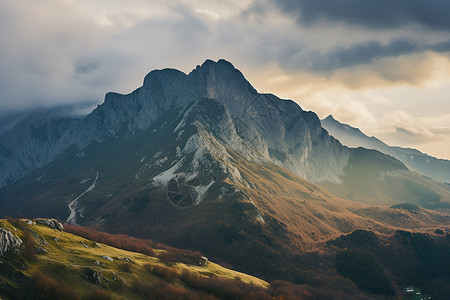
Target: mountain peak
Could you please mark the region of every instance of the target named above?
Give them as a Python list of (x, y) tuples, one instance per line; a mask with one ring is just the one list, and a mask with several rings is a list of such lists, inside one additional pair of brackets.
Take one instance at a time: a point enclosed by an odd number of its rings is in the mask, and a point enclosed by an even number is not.
[(238, 71), (231, 62), (228, 61), (224, 59), (219, 59), (216, 63), (216, 61), (210, 59), (206, 59), (204, 63), (201, 65), (197, 65), (196, 70), (203, 68), (217, 68), (219, 67), (223, 69), (228, 69), (231, 71)]
[(248, 89), (252, 93), (257, 93), (257, 92), (240, 71), (234, 67), (234, 65), (228, 61), (224, 59), (220, 59), (216, 62), (212, 60), (208, 59), (201, 65), (198, 65), (188, 76), (192, 78), (196, 78), (199, 80), (207, 83), (207, 85), (223, 85), (223, 87), (231, 87), (235, 89), (241, 87)]
[(327, 116), (324, 120), (331, 121), (336, 121), (336, 120), (331, 114)]
[(161, 80), (162, 79), (178, 79), (186, 77), (186, 74), (176, 69), (168, 68), (164, 68), (166, 69), (159, 69), (153, 70), (146, 75), (144, 79), (143, 84), (145, 86), (149, 86), (150, 82), (157, 78)]

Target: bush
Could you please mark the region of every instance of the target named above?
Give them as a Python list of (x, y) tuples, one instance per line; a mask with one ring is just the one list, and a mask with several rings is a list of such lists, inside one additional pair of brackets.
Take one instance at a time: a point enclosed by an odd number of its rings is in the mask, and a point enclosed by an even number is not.
[(65, 224), (64, 227), (66, 232), (67, 232), (81, 236), (87, 239), (105, 244), (118, 248), (131, 251), (141, 253), (150, 256), (155, 256), (155, 253), (153, 249), (150, 245), (155, 244), (150, 240), (143, 240), (139, 239), (123, 234), (112, 234), (101, 232), (91, 228), (67, 224)]
[(135, 291), (150, 300), (174, 300), (178, 299), (183, 300), (212, 300), (215, 298), (207, 297), (201, 297), (199, 293), (182, 288), (166, 282), (160, 281), (149, 284), (138, 281), (133, 281), (133, 287)]
[(24, 250), (23, 254), (24, 256), (27, 260), (31, 260), (35, 259), (36, 255), (35, 248), (35, 240), (31, 233), (27, 230), (25, 230), (24, 233)]
[(300, 286), (287, 281), (277, 280), (270, 283), (270, 295), (276, 299), (287, 299), (291, 300), (304, 299), (315, 299), (314, 295), (313, 295), (307, 291), (303, 290)]
[(219, 277), (210, 277), (208, 278), (199, 276), (193, 273), (185, 271), (178, 278), (192, 288), (204, 291), (221, 299), (266, 299), (270, 300), (271, 298), (264, 288), (245, 283), (239, 280), (228, 279)]
[(32, 281), (36, 290), (35, 294), (36, 298), (34, 299), (39, 299), (46, 300), (44, 299), (55, 300), (59, 299), (64, 300), (77, 300), (81, 299), (78, 293), (70, 287), (64, 283), (58, 282), (48, 277), (41, 272), (37, 272), (32, 276)]
[(105, 291), (99, 289), (95, 289), (88, 294), (86, 298), (88, 300), (113, 300), (114, 298), (111, 294)]
[(158, 265), (147, 264), (143, 267), (148, 271), (159, 277), (163, 278), (167, 280), (171, 280), (177, 276), (175, 275), (178, 275), (176, 271), (173, 269)]
[(378, 263), (373, 255), (365, 251), (357, 251), (345, 250), (337, 254), (336, 258), (337, 260), (337, 270), (341, 275), (350, 279), (357, 285), (359, 289), (375, 294), (381, 294), (389, 296), (395, 295), (395, 291), (382, 265)]

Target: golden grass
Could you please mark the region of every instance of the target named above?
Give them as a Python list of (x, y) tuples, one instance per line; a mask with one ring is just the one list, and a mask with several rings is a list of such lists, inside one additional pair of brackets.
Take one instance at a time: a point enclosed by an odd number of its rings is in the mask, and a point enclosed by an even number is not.
[[(130, 288), (134, 280), (138, 280), (147, 283), (155, 282), (162, 279), (145, 270), (144, 266), (149, 264), (167, 267), (167, 263), (157, 258), (138, 253), (120, 249), (99, 243), (100, 248), (94, 246), (94, 242), (72, 234), (55, 230), (43, 225), (29, 225), (23, 219), (20, 223), (21, 230), (17, 229), (6, 220), (0, 220), (0, 226), (11, 231), (16, 235), (23, 236), (22, 230), (30, 230), (35, 238), (37, 247), (42, 247), (49, 251), (45, 254), (38, 254), (35, 259), (31, 260), (25, 270), (21, 271), (24, 275), (31, 277), (35, 273), (39, 271), (56, 280), (67, 284), (78, 292), (83, 298), (95, 288), (102, 288), (120, 299), (139, 298), (139, 295), (130, 294)], [(211, 262), (205, 267), (201, 267), (186, 265), (182, 263), (175, 263), (170, 268), (180, 275), (184, 270), (199, 276), (207, 277), (211, 274), (225, 278), (234, 279), (238, 277), (244, 282), (265, 288), (269, 286), (267, 282), (252, 276), (231, 270)], [(83, 269), (86, 267), (101, 271), (104, 278), (108, 279), (109, 283), (97, 286), (83, 279)], [(103, 258), (104, 255), (113, 258), (112, 262)], [(131, 263), (124, 261), (124, 257), (131, 259)], [(117, 282), (117, 277), (121, 277), (122, 283)], [(158, 253), (166, 250), (154, 250)], [(121, 289), (120, 284), (126, 285)], [(90, 246), (87, 249), (83, 244)], [(14, 281), (9, 283), (14, 285)], [(124, 264), (128, 265), (125, 269)], [(97, 260), (99, 265), (95, 264)]]

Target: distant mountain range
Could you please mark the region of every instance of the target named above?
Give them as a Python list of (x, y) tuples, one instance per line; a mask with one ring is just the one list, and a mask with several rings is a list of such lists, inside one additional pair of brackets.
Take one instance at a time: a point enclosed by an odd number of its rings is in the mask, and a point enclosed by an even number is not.
[(450, 183), (450, 160), (439, 159), (421, 152), (415, 149), (390, 146), (375, 137), (370, 137), (366, 135), (357, 128), (352, 127), (349, 125), (341, 123), (330, 115), (321, 121), (322, 127), (326, 129), (329, 133), (343, 144), (349, 147), (363, 147), (369, 149), (374, 149), (391, 156), (394, 157), (405, 164), (409, 168), (417, 172), (434, 180)]
[[(300, 283), (333, 281), (333, 289), (345, 290), (349, 282), (333, 273), (336, 267), (322, 265), (322, 272), (307, 273), (308, 260), (317, 261), (314, 255), (298, 257), (318, 250), (328, 241), (359, 228), (366, 228), (387, 234), (400, 229), (414, 230), (418, 228), (432, 230), (439, 226), (446, 228), (450, 221), (447, 215), (429, 209), (449, 207), (450, 186), (431, 180), (411, 171), (398, 159), (375, 150), (345, 147), (321, 126), (321, 121), (314, 112), (305, 111), (293, 101), (280, 99), (273, 94), (259, 94), (230, 62), (208, 60), (188, 74), (172, 69), (154, 70), (144, 78), (143, 86), (127, 95), (108, 93), (103, 103), (85, 117), (73, 117), (58, 110), (35, 112), (0, 137), (0, 216), (35, 217), (54, 217), (68, 222), (160, 241), (176, 247), (199, 250), (208, 256), (266, 280), (285, 279)], [(416, 208), (413, 212), (396, 205), (406, 202)]]

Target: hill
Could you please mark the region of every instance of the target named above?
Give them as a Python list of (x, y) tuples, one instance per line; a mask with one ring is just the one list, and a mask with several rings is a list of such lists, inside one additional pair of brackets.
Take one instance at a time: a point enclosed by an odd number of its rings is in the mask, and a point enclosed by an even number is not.
[[(5, 299), (27, 299), (36, 297), (40, 299), (219, 299), (270, 299), (289, 295), (293, 292), (299, 292), (297, 299), (308, 297), (308, 293), (292, 285), (274, 282), (274, 287), (260, 279), (222, 267), (204, 258), (193, 255), (188, 251), (174, 249), (166, 250), (154, 249), (152, 255), (146, 255), (117, 248), (60, 230), (63, 227), (55, 227), (56, 221), (47, 219), (27, 220), (10, 220), (0, 220), (2, 252), (0, 258), (0, 298)], [(83, 228), (70, 229), (95, 237), (102, 237), (110, 243), (121, 243), (129, 248), (143, 249), (144, 241), (124, 236), (110, 235)], [(19, 244), (8, 244), (5, 240), (18, 239)]]

